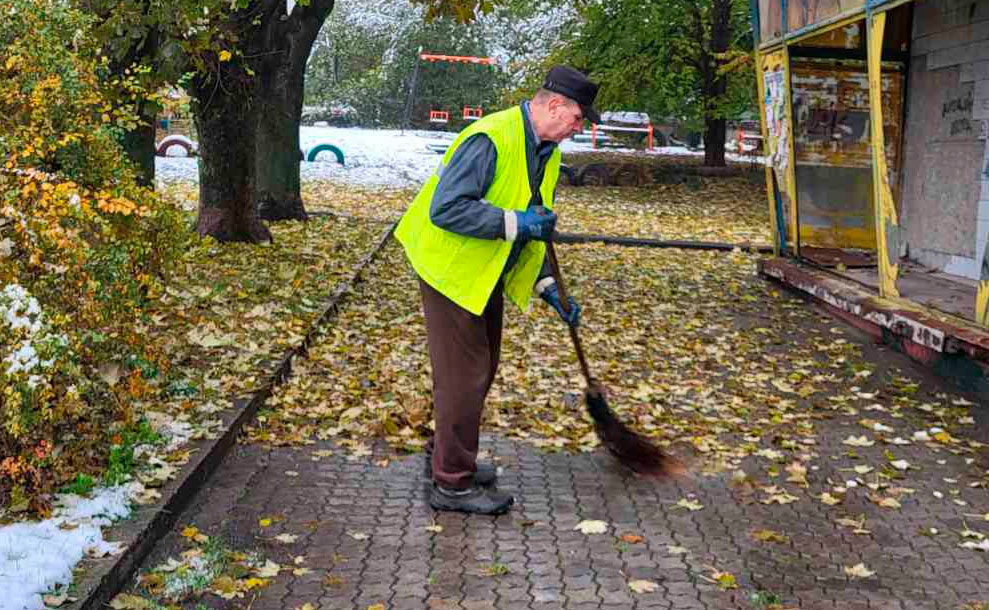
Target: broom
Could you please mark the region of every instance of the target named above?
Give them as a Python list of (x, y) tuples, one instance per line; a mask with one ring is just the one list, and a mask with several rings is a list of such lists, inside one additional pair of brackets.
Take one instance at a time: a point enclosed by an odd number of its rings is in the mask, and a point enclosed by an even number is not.
[[(680, 462), (665, 453), (642, 436), (629, 428), (617, 418), (606, 401), (604, 389), (591, 375), (578, 333), (576, 328), (567, 324), (587, 386), (585, 393), (585, 399), (588, 412), (594, 423), (596, 433), (603, 445), (625, 466), (637, 473), (652, 476), (659, 476), (681, 474), (685, 469)], [(552, 241), (546, 241), (547, 255), (562, 307), (566, 314), (570, 313), (569, 297), (563, 282)]]

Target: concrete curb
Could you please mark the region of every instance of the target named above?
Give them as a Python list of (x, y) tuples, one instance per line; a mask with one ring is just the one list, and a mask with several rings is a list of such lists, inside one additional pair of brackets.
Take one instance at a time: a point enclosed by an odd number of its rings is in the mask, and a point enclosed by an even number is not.
[(219, 465), (243, 428), (255, 415), (277, 387), (291, 375), (294, 358), (305, 356), (322, 327), (336, 316), (354, 286), (362, 280), (362, 274), (390, 241), (395, 222), (383, 232), (373, 248), (361, 260), (350, 277), (336, 287), (320, 317), (312, 324), (301, 342), (286, 353), (263, 386), (247, 400), (234, 400), (234, 408), (222, 414), (224, 429), (219, 438), (190, 444), (194, 456), (182, 469), (179, 476), (161, 489), (163, 500), (154, 506), (137, 508), (131, 518), (113, 527), (108, 533), (114, 540), (127, 543), (125, 550), (117, 556), (103, 559), (85, 559), (75, 568), (83, 574), (74, 582), (77, 601), (61, 607), (70, 610), (100, 610), (127, 584), (133, 573), (162, 536), (171, 530), (184, 508)]

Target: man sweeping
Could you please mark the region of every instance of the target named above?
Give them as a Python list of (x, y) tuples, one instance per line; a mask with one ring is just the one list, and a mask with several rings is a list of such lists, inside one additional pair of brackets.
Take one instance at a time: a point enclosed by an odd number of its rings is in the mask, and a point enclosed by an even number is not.
[(498, 368), (502, 330), (503, 294), (525, 312), (534, 289), (569, 325), (578, 325), (580, 309), (571, 297), (567, 314), (545, 261), (545, 241), (551, 238), (558, 217), (552, 212), (561, 156), (557, 144), (581, 129), (584, 118), (598, 123), (599, 116), (592, 106), (599, 87), (578, 70), (558, 65), (548, 72), (544, 85), (529, 102), (484, 117), (462, 131), (445, 154), (438, 169), (423, 186), (394, 231), (419, 277), (433, 374), (434, 435), (427, 453), (433, 481), (429, 501), (434, 509), (486, 514), (505, 513), (514, 501), (512, 496), (495, 490), (496, 470), (492, 464), (477, 463), (479, 428), (484, 401)]

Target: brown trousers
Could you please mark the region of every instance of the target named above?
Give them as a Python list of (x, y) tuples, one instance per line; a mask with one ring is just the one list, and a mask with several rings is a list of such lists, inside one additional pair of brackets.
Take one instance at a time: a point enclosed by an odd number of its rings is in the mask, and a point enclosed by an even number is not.
[(476, 468), (480, 420), (486, 395), (492, 383), (499, 363), (502, 328), (503, 300), (501, 281), (495, 288), (482, 314), (478, 317), (459, 306), (420, 279), (420, 283), (433, 376), (433, 398), (435, 429), (433, 441), (432, 468), (434, 481), (445, 487), (459, 489), (468, 488)]

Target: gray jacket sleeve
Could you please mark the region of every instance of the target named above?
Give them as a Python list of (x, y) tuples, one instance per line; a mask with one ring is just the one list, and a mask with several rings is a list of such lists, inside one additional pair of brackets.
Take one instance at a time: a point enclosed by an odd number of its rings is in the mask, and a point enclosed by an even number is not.
[[(492, 184), (496, 167), (497, 151), (491, 140), (485, 134), (475, 134), (463, 142), (454, 153), (449, 163), (443, 170), (430, 204), (430, 220), (438, 227), (459, 234), (482, 239), (506, 239), (506, 211), (482, 199)], [(514, 229), (509, 236), (514, 240)]]

